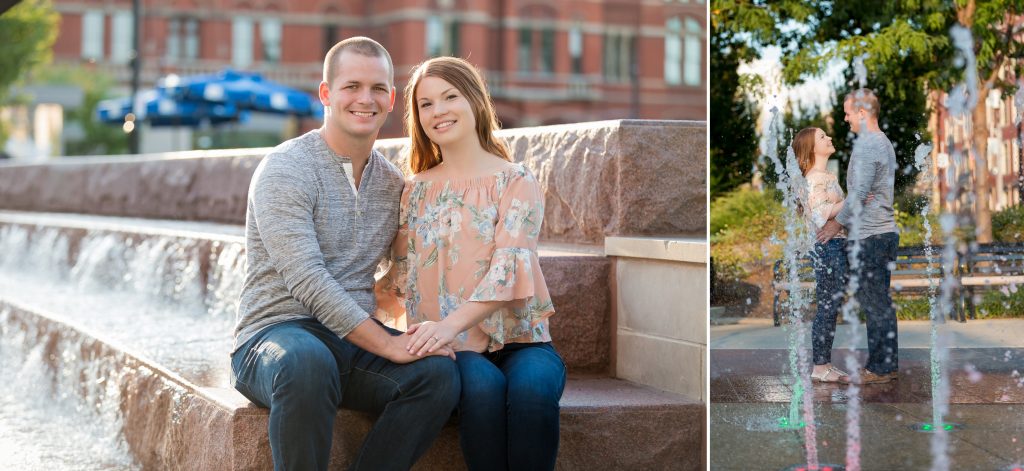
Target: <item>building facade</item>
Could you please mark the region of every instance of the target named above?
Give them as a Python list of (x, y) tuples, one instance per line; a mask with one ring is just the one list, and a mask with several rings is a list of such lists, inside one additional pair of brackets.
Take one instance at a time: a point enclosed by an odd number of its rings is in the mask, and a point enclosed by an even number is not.
[[(143, 0), (140, 46), (142, 85), (150, 88), (162, 75), (211, 73), (228, 67), (262, 73), (269, 79), (314, 93), (321, 78), (323, 54), (338, 40), (362, 34), (378, 40), (391, 52), (400, 93), (413, 67), (430, 56), (453, 55), (468, 59), (484, 71), (504, 128), (623, 118), (706, 120), (706, 5), (704, 0), (375, 0), (353, 1), (297, 0), (173, 0), (166, 2)], [(60, 33), (54, 48), (54, 62), (83, 64), (108, 72), (126, 87), (131, 76), (132, 3), (127, 0), (54, 0), (54, 7), (61, 15)], [(400, 95), (395, 112), (382, 132), (381, 137), (403, 136), (400, 116), (404, 111)]]

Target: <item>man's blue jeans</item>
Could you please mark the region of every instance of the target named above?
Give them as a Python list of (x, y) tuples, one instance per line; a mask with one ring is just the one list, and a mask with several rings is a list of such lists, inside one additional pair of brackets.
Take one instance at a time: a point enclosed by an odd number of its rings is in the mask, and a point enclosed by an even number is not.
[(846, 288), (848, 277), (848, 257), (845, 238), (835, 238), (823, 243), (815, 243), (813, 259), (817, 308), (812, 330), (813, 361), (815, 365), (824, 365), (831, 362), (831, 354), (836, 328), (836, 321)]
[[(459, 398), (460, 380), (456, 364), (449, 358), (432, 356), (407, 364), (397, 364), (361, 349), (339, 337), (314, 319), (303, 319), (276, 324), (265, 329), (238, 349), (232, 356), (232, 369), (235, 388), (257, 405), (270, 408), (269, 435), (275, 470), (326, 470), (330, 454), (333, 424), (339, 407), (380, 415), (364, 441), (351, 470), (408, 470), (430, 446), (444, 425), (450, 418)], [(393, 336), (401, 333), (388, 329)]]
[(898, 370), (898, 335), (896, 315), (890, 293), (890, 283), (891, 277), (890, 264), (895, 262), (899, 238), (897, 233), (891, 232), (872, 236), (861, 240), (861, 250), (859, 255), (860, 267), (858, 271), (859, 279), (859, 286), (856, 297), (866, 317), (869, 356), (865, 368), (873, 373), (881, 375), (890, 373)]
[(554, 470), (559, 442), (559, 402), (566, 382), (566, 371), (562, 360), (550, 343), (513, 343), (496, 352), (482, 354), (474, 352), (457, 352), (457, 362), (462, 380), (462, 393), (459, 405), (459, 431), (461, 448), (469, 470)]

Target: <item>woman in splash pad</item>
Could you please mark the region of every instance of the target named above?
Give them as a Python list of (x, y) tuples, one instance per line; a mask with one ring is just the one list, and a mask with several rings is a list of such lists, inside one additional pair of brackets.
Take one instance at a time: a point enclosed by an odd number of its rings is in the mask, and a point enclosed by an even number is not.
[[(845, 230), (841, 230), (836, 236), (824, 243), (815, 243), (812, 255), (816, 284), (817, 310), (812, 329), (812, 339), (814, 367), (811, 375), (812, 381), (827, 383), (843, 382), (849, 375), (831, 364), (831, 353), (836, 327), (836, 321), (848, 277), (848, 261)], [(800, 169), (807, 182), (807, 195), (803, 210), (803, 214), (813, 234), (839, 213), (843, 206), (845, 195), (836, 177), (826, 170), (828, 159), (835, 151), (831, 138), (822, 129), (810, 127), (799, 131), (793, 141), (792, 146)]]

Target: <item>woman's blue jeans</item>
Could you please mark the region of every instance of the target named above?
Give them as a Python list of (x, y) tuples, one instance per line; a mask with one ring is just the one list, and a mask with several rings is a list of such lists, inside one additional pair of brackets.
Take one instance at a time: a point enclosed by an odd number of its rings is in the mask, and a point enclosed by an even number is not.
[(815, 287), (817, 303), (817, 310), (812, 329), (813, 360), (815, 365), (823, 365), (831, 362), (831, 353), (836, 327), (837, 316), (842, 303), (848, 278), (848, 263), (847, 240), (843, 238), (834, 238), (824, 243), (816, 243), (814, 249), (813, 264), (816, 282)]
[(469, 470), (554, 470), (559, 442), (559, 402), (566, 382), (566, 371), (563, 361), (550, 343), (514, 343), (505, 345), (502, 350), (482, 354), (474, 352), (457, 352), (457, 364), (461, 375), (462, 391), (459, 407), (459, 431), (461, 448)]

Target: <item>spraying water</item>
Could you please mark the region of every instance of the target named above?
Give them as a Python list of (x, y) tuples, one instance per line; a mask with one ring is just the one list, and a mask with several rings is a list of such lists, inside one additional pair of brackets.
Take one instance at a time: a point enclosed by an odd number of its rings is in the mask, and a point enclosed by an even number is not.
[[(860, 305), (856, 296), (860, 283), (859, 279), (861, 243), (860, 237), (861, 229), (861, 216), (863, 209), (863, 202), (858, 198), (850, 198), (852, 221), (848, 231), (848, 236), (851, 243), (848, 255), (850, 276), (847, 287), (846, 300), (841, 309), (843, 320), (849, 325), (850, 337), (850, 353), (845, 359), (846, 369), (850, 376), (851, 382), (847, 390), (848, 400), (846, 414), (846, 453), (845, 462), (847, 471), (859, 471), (861, 446), (860, 422), (861, 402), (859, 382), (860, 378), (859, 365), (854, 354), (856, 347), (861, 342), (859, 329), (860, 323), (858, 315)], [(860, 55), (853, 60), (855, 79), (859, 89), (867, 86), (867, 72), (864, 62), (866, 55)], [(861, 144), (861, 134), (858, 134), (853, 143), (854, 155)], [(850, 166), (854, 165), (851, 158)], [(862, 128), (867, 123), (861, 123)], [(858, 95), (853, 99), (859, 99)]]
[(789, 337), (789, 365), (792, 376), (793, 391), (788, 416), (781, 425), (788, 428), (799, 428), (802, 424), (805, 434), (805, 447), (808, 469), (818, 469), (818, 460), (816, 429), (813, 402), (813, 391), (810, 380), (810, 362), (806, 343), (807, 333), (806, 323), (803, 319), (803, 313), (809, 304), (807, 296), (800, 286), (800, 256), (808, 252), (812, 245), (799, 212), (800, 202), (807, 199), (807, 184), (799, 167), (792, 147), (788, 147), (785, 164), (780, 160), (776, 152), (778, 145), (778, 130), (774, 125), (778, 116), (778, 107), (772, 107), (772, 125), (768, 141), (767, 157), (771, 160), (778, 178), (777, 188), (783, 195), (783, 205), (785, 209), (785, 230), (788, 235), (784, 244), (784, 262), (788, 278), (787, 282), (790, 295), (786, 305), (792, 322), (787, 325)]

